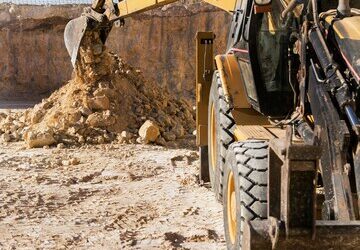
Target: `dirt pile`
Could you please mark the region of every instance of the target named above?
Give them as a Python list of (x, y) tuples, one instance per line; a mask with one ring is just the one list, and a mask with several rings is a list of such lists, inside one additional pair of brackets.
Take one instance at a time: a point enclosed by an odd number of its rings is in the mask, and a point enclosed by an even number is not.
[[(172, 98), (167, 90), (152, 82), (147, 81), (140, 71), (135, 69), (128, 65), (118, 56), (108, 51), (101, 41), (97, 33), (86, 33), (83, 45), (80, 49), (80, 59), (76, 66), (73, 79), (35, 107), (22, 113), (3, 115), (1, 120), (0, 127), (3, 141), (20, 140), (24, 139), (29, 147), (38, 147), (60, 143), (73, 145), (106, 143), (116, 140), (135, 143), (142, 143), (155, 142), (162, 145), (191, 133), (195, 126), (194, 117), (191, 106), (184, 100), (179, 100)], [(143, 124), (152, 124), (153, 127), (141, 129), (159, 130), (159, 135), (150, 140), (145, 137), (138, 137), (139, 129)], [(145, 132), (139, 134), (150, 134)]]

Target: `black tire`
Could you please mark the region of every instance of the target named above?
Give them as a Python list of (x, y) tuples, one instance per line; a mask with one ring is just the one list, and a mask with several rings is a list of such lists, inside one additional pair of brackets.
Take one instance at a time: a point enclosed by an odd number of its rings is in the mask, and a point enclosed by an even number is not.
[[(209, 156), (209, 172), (211, 185), (218, 201), (222, 202), (223, 186), (224, 166), (226, 159), (227, 148), (235, 141), (234, 136), (234, 131), (236, 125), (231, 112), (231, 108), (225, 98), (220, 77), (218, 71), (215, 71), (210, 92), (208, 116), (208, 134)], [(211, 125), (214, 119), (215, 134), (213, 136)], [(211, 143), (213, 138), (216, 143)]]
[(210, 182), (209, 169), (209, 165), (208, 158), (209, 160), (208, 151), (208, 146), (203, 146), (199, 147), (200, 162), (200, 166), (199, 177), (200, 183), (206, 183)]
[[(224, 201), (223, 203), (225, 235), (228, 249), (241, 249), (241, 245), (244, 221), (247, 221), (267, 218), (267, 199), (268, 165), (268, 143), (264, 141), (252, 140), (241, 142), (234, 142), (229, 148), (225, 166), (224, 189)], [(233, 211), (231, 214), (229, 211)]]

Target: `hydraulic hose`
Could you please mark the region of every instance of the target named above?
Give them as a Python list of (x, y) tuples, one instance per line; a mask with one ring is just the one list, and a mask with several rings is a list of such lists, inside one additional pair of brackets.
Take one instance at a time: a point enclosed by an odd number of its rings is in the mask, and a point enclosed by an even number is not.
[(315, 49), (318, 59), (325, 73), (327, 79), (332, 79), (333, 87), (336, 91), (336, 98), (340, 107), (342, 108), (350, 122), (353, 130), (357, 134), (359, 133), (358, 128), (360, 122), (353, 109), (351, 103), (352, 101), (351, 94), (344, 78), (334, 62), (320, 29), (320, 24), (318, 14), (318, 9), (317, 0), (312, 0), (313, 13), (313, 17), (315, 26), (309, 33), (309, 39)]
[(347, 105), (346, 107), (345, 105), (345, 111), (351, 125), (354, 131), (358, 136), (359, 134), (359, 129), (360, 123), (359, 119), (351, 107)]
[(284, 10), (281, 15), (281, 16), (284, 20), (288, 14), (289, 13), (293, 11), (296, 7), (297, 6), (299, 1), (297, 0), (292, 0)]
[(338, 85), (346, 84), (346, 82), (344, 78), (340, 72), (336, 67), (336, 65), (333, 61), (333, 59), (324, 39), (323, 35), (321, 32), (320, 28), (320, 24), (318, 14), (318, 9), (317, 0), (312, 0), (313, 13), (313, 17), (315, 24), (315, 28), (310, 31), (309, 38), (312, 44), (317, 44), (315, 51), (318, 56), (321, 65), (325, 72), (327, 78), (330, 78), (335, 75), (340, 84)]

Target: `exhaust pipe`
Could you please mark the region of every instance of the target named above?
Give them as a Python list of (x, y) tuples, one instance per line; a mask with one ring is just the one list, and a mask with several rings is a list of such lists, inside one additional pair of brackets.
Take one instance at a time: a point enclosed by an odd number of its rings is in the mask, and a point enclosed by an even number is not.
[(351, 15), (350, 0), (339, 0), (339, 2), (337, 10), (340, 15), (344, 17), (352, 16)]

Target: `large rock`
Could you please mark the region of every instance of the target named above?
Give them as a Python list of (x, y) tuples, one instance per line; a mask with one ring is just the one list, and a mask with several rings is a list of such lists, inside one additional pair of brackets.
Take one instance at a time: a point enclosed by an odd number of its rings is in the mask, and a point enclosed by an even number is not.
[(120, 135), (122, 139), (127, 140), (129, 140), (133, 138), (133, 134), (127, 131), (122, 131)]
[(49, 129), (45, 131), (30, 131), (26, 133), (25, 132), (24, 139), (26, 143), (29, 148), (41, 148), (39, 147), (49, 146), (55, 143), (56, 141), (53, 136), (53, 132)]
[(112, 125), (116, 122), (115, 118), (112, 116), (111, 115), (109, 111), (105, 111), (102, 113), (94, 113), (90, 115), (89, 116), (86, 121), (86, 123), (92, 127), (104, 127)]
[(100, 88), (95, 91), (94, 91), (93, 95), (98, 97), (105, 96), (112, 98), (116, 97), (117, 94), (116, 93), (114, 90), (107, 87), (103, 88)]
[(5, 133), (1, 135), (0, 140), (3, 142), (10, 142), (11, 140), (11, 138), (9, 134)]
[(97, 96), (93, 98), (90, 99), (89, 104), (90, 109), (95, 110), (108, 110), (110, 107), (110, 102), (109, 98), (104, 95), (102, 96)]
[(154, 142), (155, 142), (160, 134), (159, 128), (158, 125), (153, 122), (154, 121), (147, 120), (141, 127), (139, 131), (139, 134), (145, 143)]
[(176, 138), (180, 139), (184, 137), (185, 133), (184, 127), (180, 124), (176, 124), (172, 129), (172, 132), (175, 134)]
[(34, 124), (40, 122), (41, 119), (43, 118), (44, 114), (42, 110), (34, 110), (34, 112), (32, 114), (30, 120), (31, 118), (31, 123)]
[(176, 135), (172, 132), (165, 132), (163, 133), (163, 137), (164, 137), (166, 141), (172, 141), (176, 140)]

